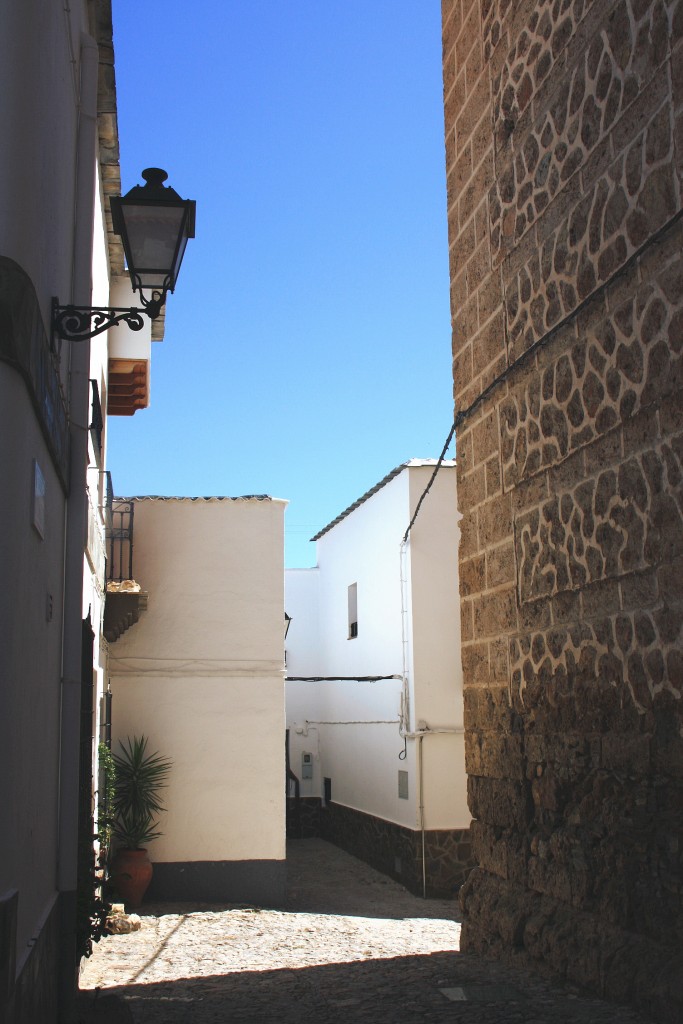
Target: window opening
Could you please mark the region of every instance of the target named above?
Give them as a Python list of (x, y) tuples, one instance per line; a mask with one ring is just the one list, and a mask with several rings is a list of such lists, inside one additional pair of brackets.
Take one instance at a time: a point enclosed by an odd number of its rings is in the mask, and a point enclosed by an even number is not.
[(358, 634), (357, 596), (357, 584), (353, 583), (348, 588), (348, 639), (357, 638)]

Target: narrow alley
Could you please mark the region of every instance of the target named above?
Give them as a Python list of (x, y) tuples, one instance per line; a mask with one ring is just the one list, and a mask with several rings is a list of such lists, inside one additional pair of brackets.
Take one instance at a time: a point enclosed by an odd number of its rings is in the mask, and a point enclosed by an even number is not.
[(86, 1024), (284, 1024), (311, 1020), (319, 1024), (399, 1024), (404, 1021), (443, 1024), (547, 1024), (572, 1021), (594, 1024), (645, 1024), (646, 1019), (629, 1009), (593, 999), (459, 951), (458, 905), (456, 901), (419, 899), (395, 882), (321, 839), (292, 841), (288, 849), (288, 906), (280, 910), (243, 906), (144, 905), (141, 931), (104, 938), (83, 968), (81, 1021)]

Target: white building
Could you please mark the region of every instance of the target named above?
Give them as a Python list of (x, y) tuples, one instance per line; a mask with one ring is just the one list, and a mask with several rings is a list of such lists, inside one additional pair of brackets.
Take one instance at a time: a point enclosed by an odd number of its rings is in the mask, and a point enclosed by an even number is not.
[(127, 737), (147, 735), (150, 753), (157, 751), (174, 762), (162, 800), (167, 811), (160, 816), (161, 837), (149, 846), (154, 872), (148, 899), (257, 902), (266, 905), (281, 904), (285, 895), (285, 819), (283, 638), (284, 634), (284, 501), (263, 496), (236, 498), (126, 498), (134, 513), (133, 574), (146, 599), (137, 622), (110, 645), (109, 665), (112, 692), (113, 750)]
[[(459, 633), (458, 540), (455, 462), (443, 462), (405, 542), (401, 541), (434, 471), (434, 460), (412, 460), (394, 470), (317, 535), (317, 568), (286, 571), (286, 610), (291, 619), (287, 642), (287, 720), (291, 769), (299, 781), (304, 832), (320, 829), (323, 835), (419, 892), (452, 893), (471, 867), (464, 748), (462, 676)], [(290, 834), (297, 834), (296, 813), (290, 800)]]
[(126, 286), (120, 241), (110, 231), (109, 196), (121, 194), (110, 0), (9, 0), (3, 5), (0, 41), (0, 413), (0, 937), (0, 1019), (12, 1024), (68, 1020), (75, 996), (79, 955), (88, 936), (87, 902), (77, 898), (92, 891), (96, 750), (102, 723), (106, 649), (100, 635), (105, 596), (104, 526), (107, 414), (129, 414), (147, 403), (152, 329), (148, 326), (133, 342), (124, 325), (89, 341), (62, 341), (51, 330), (53, 297), (63, 305), (119, 305)]

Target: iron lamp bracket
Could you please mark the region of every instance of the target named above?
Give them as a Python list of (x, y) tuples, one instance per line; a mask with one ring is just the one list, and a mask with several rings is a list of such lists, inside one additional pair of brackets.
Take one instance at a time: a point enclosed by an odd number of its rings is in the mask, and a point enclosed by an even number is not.
[(144, 325), (143, 313), (153, 321), (159, 316), (166, 297), (166, 290), (162, 292), (154, 292), (151, 298), (147, 299), (141, 295), (142, 308), (100, 307), (96, 308), (72, 305), (60, 306), (57, 298), (52, 299), (52, 336), (71, 341), (87, 341), (124, 321), (132, 331), (140, 331)]

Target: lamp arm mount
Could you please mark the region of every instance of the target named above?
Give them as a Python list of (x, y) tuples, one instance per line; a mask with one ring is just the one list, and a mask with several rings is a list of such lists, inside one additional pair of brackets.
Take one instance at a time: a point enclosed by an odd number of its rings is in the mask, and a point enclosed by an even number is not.
[(154, 291), (149, 299), (141, 294), (142, 308), (100, 307), (96, 308), (71, 305), (61, 306), (55, 297), (52, 302), (52, 335), (70, 341), (87, 341), (124, 321), (132, 331), (140, 331), (144, 325), (143, 313), (152, 320), (158, 318), (166, 297), (166, 289), (162, 292)]

